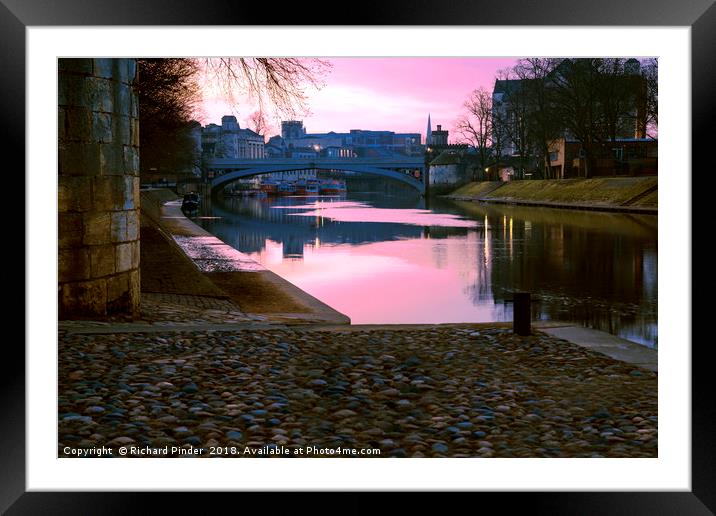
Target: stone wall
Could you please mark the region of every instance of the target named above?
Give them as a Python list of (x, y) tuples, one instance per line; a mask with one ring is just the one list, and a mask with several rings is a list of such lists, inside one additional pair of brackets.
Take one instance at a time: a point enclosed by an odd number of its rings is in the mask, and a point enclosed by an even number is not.
[(431, 165), (429, 175), (429, 183), (431, 186), (436, 185), (449, 185), (453, 186), (464, 182), (464, 176), (458, 164), (447, 164), (445, 165)]
[(100, 317), (116, 314), (138, 315), (140, 289), (139, 264), (139, 138), (138, 103), (134, 85), (137, 73), (136, 59), (58, 59), (58, 164), (58, 237), (59, 318)]

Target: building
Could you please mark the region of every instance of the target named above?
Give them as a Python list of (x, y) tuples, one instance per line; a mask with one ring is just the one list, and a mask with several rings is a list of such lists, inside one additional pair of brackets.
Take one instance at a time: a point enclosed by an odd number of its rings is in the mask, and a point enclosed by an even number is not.
[(203, 128), (201, 136), (201, 143), (203, 156), (213, 158), (236, 158), (259, 159), (265, 158), (265, 142), (262, 136), (249, 129), (241, 129), (235, 116), (227, 115), (222, 117), (221, 126), (210, 124)]
[(430, 162), (429, 186), (442, 185), (454, 185), (458, 183), (461, 177), (462, 167), (462, 161), (460, 156), (457, 152), (451, 151), (444, 151), (436, 158)]
[(282, 121), (282, 134), (271, 137), (268, 145), (272, 147), (271, 154), (275, 155), (279, 154), (279, 149), (283, 150), (283, 156), (288, 156), (290, 148), (300, 149), (313, 148), (320, 156), (341, 157), (370, 157), (390, 155), (416, 156), (422, 154), (421, 135), (417, 133), (396, 133), (392, 131), (381, 131), (353, 129), (346, 133), (339, 133), (331, 131), (326, 133), (308, 133), (301, 120)]
[(302, 121), (291, 120), (289, 121), (281, 121), (281, 136), (284, 140), (293, 139), (297, 139), (305, 136), (306, 132)]
[[(570, 77), (581, 77), (579, 61), (574, 59), (564, 59), (543, 79), (520, 79), (496, 80), (492, 93), (493, 147), (497, 147), (498, 157), (523, 155), (526, 159), (539, 150), (528, 147), (536, 145), (530, 131), (531, 126), (526, 119), (532, 109), (531, 103), (536, 91), (544, 93), (547, 105), (558, 100), (550, 100), (551, 94), (573, 81)], [(624, 142), (628, 140), (644, 140), (646, 136), (646, 81), (642, 75), (639, 60), (629, 59), (624, 62), (622, 72), (613, 75), (605, 74), (597, 84), (606, 89), (589, 97), (601, 114), (599, 121), (593, 124), (594, 135), (583, 135), (590, 158), (603, 160), (609, 158), (595, 141)], [(549, 159), (553, 171), (567, 178), (572, 174), (571, 153), (577, 138), (567, 127), (553, 127), (548, 131), (559, 138), (550, 146), (550, 153), (558, 152), (558, 147), (562, 145), (562, 157), (556, 160)], [(604, 161), (596, 168), (604, 168)], [(565, 162), (565, 153), (570, 154)]]
[[(516, 99), (522, 91), (523, 81), (519, 80), (496, 80), (493, 88), (492, 99), (493, 136), (492, 134), (493, 147), (499, 141), (500, 155), (511, 156), (517, 154), (520, 144), (517, 136), (519, 132), (516, 128), (518, 121), (516, 118), (515, 107)], [(509, 129), (505, 128), (507, 124), (511, 125)]]
[[(448, 159), (447, 156), (464, 156), (468, 150), (468, 144), (448, 144), (449, 130), (443, 130), (441, 125), (437, 125), (437, 130), (432, 132), (431, 127), (430, 114), (428, 120), (428, 130), (426, 140), (430, 140), (431, 144), (427, 145), (424, 152), (426, 167), (429, 168), (432, 174), (434, 160), (438, 158), (443, 158)], [(431, 176), (428, 183), (433, 184), (433, 180)]]
[(353, 152), (350, 148), (342, 146), (330, 146), (320, 150), (321, 156), (331, 158), (350, 158), (355, 157)]
[(312, 146), (304, 147), (296, 147), (291, 144), (285, 152), (285, 157), (297, 159), (311, 159), (319, 157), (319, 153), (318, 149)]
[(448, 146), (448, 131), (442, 129), (440, 124), (437, 125), (437, 130), (432, 132), (431, 135), (432, 146)]
[[(595, 166), (590, 175), (594, 176), (623, 175), (628, 176), (651, 175), (657, 175), (658, 169), (658, 140), (647, 138), (620, 138), (613, 141), (604, 142), (596, 147)], [(559, 138), (549, 145), (551, 177), (560, 179), (584, 177), (584, 156), (581, 143), (573, 139)]]
[(464, 149), (449, 149), (443, 151), (434, 159), (429, 164), (428, 185), (433, 191), (438, 193), (451, 190), (473, 179), (474, 173), (474, 162)]

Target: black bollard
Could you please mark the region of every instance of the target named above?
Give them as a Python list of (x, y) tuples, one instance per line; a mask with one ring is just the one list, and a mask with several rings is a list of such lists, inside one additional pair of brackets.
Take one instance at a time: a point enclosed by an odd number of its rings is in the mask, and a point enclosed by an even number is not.
[(513, 332), (518, 335), (523, 336), (529, 336), (531, 333), (531, 296), (529, 292), (514, 292), (513, 297), (514, 302), (513, 309)]

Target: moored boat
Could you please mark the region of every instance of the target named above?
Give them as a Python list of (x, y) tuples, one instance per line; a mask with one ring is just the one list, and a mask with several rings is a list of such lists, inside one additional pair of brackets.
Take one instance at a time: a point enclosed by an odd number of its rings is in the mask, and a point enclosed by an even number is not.
[(345, 181), (341, 180), (332, 180), (325, 183), (320, 186), (320, 193), (323, 195), (338, 195), (345, 194), (347, 190), (346, 187)]
[(278, 188), (278, 184), (276, 181), (269, 179), (265, 179), (261, 181), (260, 189), (261, 191), (270, 194), (276, 193)]
[(303, 179), (299, 179), (297, 182), (296, 180), (294, 192), (297, 195), (306, 195), (307, 191), (307, 185), (308, 187), (307, 181)]
[(185, 212), (194, 212), (198, 210), (199, 204), (199, 195), (194, 192), (189, 192), (184, 195), (181, 208)]
[(306, 185), (306, 188), (305, 195), (319, 195), (319, 184), (318, 180), (309, 180)]
[(278, 195), (285, 196), (295, 194), (296, 188), (294, 184), (290, 182), (279, 182), (278, 186), (276, 191)]

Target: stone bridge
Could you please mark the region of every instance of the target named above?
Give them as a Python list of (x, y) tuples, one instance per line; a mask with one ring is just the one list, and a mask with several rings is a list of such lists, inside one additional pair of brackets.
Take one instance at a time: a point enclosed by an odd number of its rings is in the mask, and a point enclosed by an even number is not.
[[(321, 170), (341, 170), (376, 175), (402, 182), (409, 185), (424, 195), (426, 178), (424, 158), (420, 157), (374, 158), (312, 158), (308, 159), (292, 158), (252, 159), (226, 158), (215, 158), (208, 163), (208, 169), (220, 174), (211, 181), (211, 187), (212, 193), (218, 191), (229, 183), (239, 179), (266, 173), (316, 169)], [(415, 177), (416, 171), (419, 177)]]

